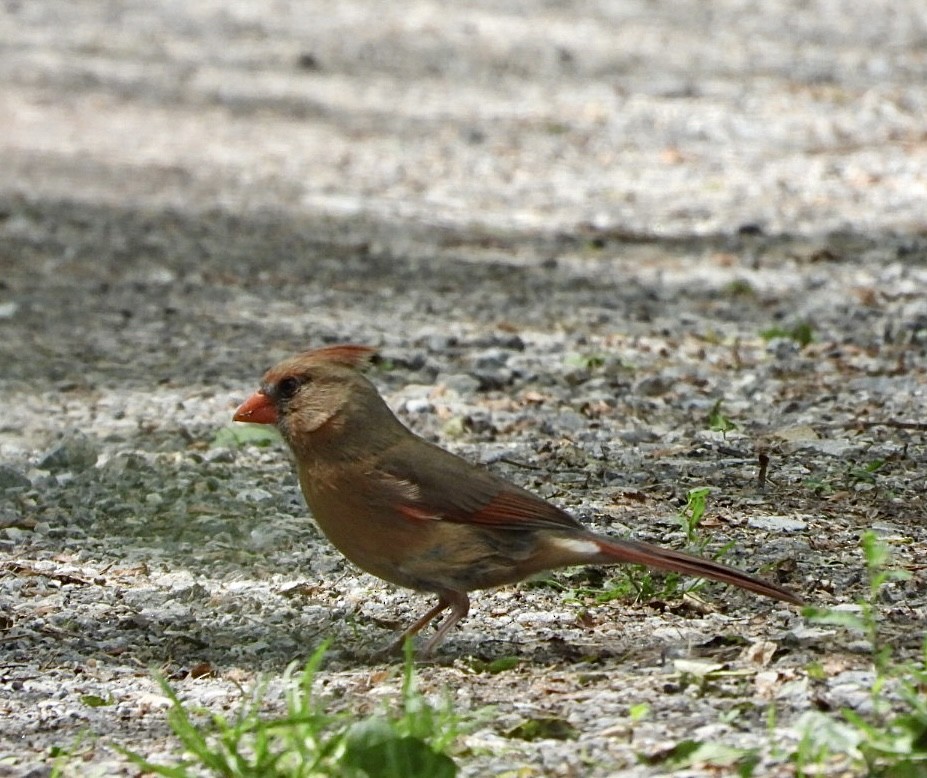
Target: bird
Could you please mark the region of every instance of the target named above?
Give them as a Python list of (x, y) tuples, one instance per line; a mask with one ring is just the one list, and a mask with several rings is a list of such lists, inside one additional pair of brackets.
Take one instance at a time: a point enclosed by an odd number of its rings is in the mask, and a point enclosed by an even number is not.
[(449, 609), (420, 652), (427, 657), (470, 611), (469, 592), (513, 584), (545, 571), (575, 565), (628, 563), (727, 583), (776, 600), (801, 606), (803, 600), (794, 592), (718, 562), (636, 540), (611, 537), (595, 533), (565, 511), (533, 493), (422, 438), (403, 425), (362, 370), (378, 351), (365, 345), (341, 344), (319, 347), (281, 361), (266, 372), (258, 389), (235, 410), (233, 421), (275, 425), (294, 456), (301, 491), (316, 523), (331, 543), (357, 567), (397, 586), (437, 596), (436, 603), (401, 634), (392, 647), (395, 651)]

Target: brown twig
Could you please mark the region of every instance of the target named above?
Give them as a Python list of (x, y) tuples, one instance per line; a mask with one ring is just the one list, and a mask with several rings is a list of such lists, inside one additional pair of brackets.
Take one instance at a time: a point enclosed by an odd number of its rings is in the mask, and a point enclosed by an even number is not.
[(866, 421), (858, 420), (844, 424), (845, 428), (858, 427), (867, 429), (881, 426), (898, 429), (927, 431), (927, 422), (913, 422), (890, 420), (880, 421)]
[(767, 478), (767, 471), (770, 460), (769, 455), (764, 451), (758, 452), (758, 460), (759, 468), (757, 476), (757, 484), (759, 489), (761, 490), (765, 489)]

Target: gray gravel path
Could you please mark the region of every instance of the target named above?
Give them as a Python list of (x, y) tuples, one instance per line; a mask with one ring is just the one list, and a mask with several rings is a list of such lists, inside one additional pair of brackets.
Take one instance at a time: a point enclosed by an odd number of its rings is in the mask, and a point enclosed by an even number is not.
[[(344, 340), (380, 345), (384, 358), (371, 375), (412, 429), (556, 501), (602, 530), (684, 547), (676, 516), (690, 487), (713, 487), (704, 528), (709, 550), (798, 589), (817, 604), (849, 606), (865, 592), (858, 537), (874, 527), (913, 576), (884, 593), (884, 631), (902, 656), (917, 652), (927, 614), (924, 415), (927, 360), (927, 15), (921, 2), (671, 2), (470, 3), (162, 2), (6, 3), (0, 10), (0, 387), (6, 402), (0, 444), (0, 775), (48, 775), (53, 748), (75, 749), (70, 775), (133, 775), (113, 746), (121, 743), (155, 758), (176, 755), (151, 667), (168, 673), (184, 700), (231, 712), (261, 675), (277, 690), (283, 670), (330, 636), (334, 645), (319, 684), (336, 705), (364, 714), (400, 685), (375, 653), (425, 602), (347, 567), (308, 520), (283, 448), (234, 441), (229, 416), (271, 362), (311, 345)], [(613, 577), (592, 571), (560, 574), (558, 586), (520, 586), (477, 595), (471, 615), (419, 678), (428, 695), (450, 694), (462, 714), (493, 704), (496, 717), (466, 738), (465, 775), (663, 775), (662, 754), (685, 738), (761, 749), (763, 775), (789, 774), (771, 744), (794, 745), (802, 712), (866, 706), (872, 673), (866, 646), (856, 635), (809, 625), (794, 610), (711, 585), (697, 601), (654, 597), (598, 604), (585, 590), (607, 588)], [(519, 722), (545, 714), (566, 719), (579, 739), (524, 741), (508, 736)], [(705, 687), (686, 685), (678, 660), (717, 662), (734, 673)], [(736, 430), (711, 432), (707, 418), (717, 402)], [(489, 675), (485, 662), (512, 654), (515, 669)], [(759, 454), (769, 456), (769, 484), (757, 487)], [(632, 722), (628, 710), (644, 701), (651, 715)], [(779, 727), (767, 731), (768, 707), (777, 708)]]

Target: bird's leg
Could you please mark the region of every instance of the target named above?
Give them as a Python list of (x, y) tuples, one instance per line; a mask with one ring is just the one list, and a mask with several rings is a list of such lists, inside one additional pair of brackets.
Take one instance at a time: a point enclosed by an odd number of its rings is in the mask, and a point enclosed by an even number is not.
[[(441, 596), (440, 602), (444, 602), (444, 608), (451, 606), (451, 612), (441, 624), (436, 632), (425, 645), (422, 651), (423, 656), (429, 655), (443, 640), (451, 629), (468, 614), (470, 603), (466, 593), (457, 591), (446, 591)], [(441, 611), (435, 611), (434, 615)]]
[(431, 608), (428, 612), (416, 621), (401, 634), (391, 646), (389, 650), (390, 653), (401, 654), (406, 640), (417, 634), (420, 630), (426, 626), (437, 616), (446, 609), (452, 605), (450, 599), (442, 595), (439, 599), (436, 605)]

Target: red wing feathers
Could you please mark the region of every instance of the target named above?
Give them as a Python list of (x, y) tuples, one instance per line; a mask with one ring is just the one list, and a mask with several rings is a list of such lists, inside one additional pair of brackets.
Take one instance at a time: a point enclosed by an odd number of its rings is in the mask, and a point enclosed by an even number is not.
[(446, 516), (448, 520), (489, 526), (499, 529), (530, 530), (537, 529), (575, 529), (578, 525), (575, 519), (564, 511), (531, 494), (513, 490), (506, 490), (497, 494), (476, 511), (468, 514), (452, 515)]
[(430, 447), (429, 457), (416, 457), (414, 468), (403, 456), (392, 456), (389, 470), (380, 472), (383, 484), (391, 490), (395, 508), (405, 518), (415, 521), (432, 520), (481, 525), (503, 530), (584, 529), (581, 525), (569, 514), (529, 492), (506, 482), (493, 474), (437, 447)]
[(401, 502), (396, 508), (398, 513), (408, 520), (421, 522), (439, 520), (443, 519), (443, 516), (430, 509), (425, 506), (412, 502)]
[(573, 529), (579, 528), (577, 522), (568, 514), (536, 497), (523, 495), (517, 492), (503, 492), (490, 499), (473, 512), (454, 502), (452, 495), (443, 495), (441, 501), (426, 502), (422, 499), (400, 502), (396, 509), (403, 517), (414, 521), (441, 520), (456, 523), (480, 525), (502, 530)]

